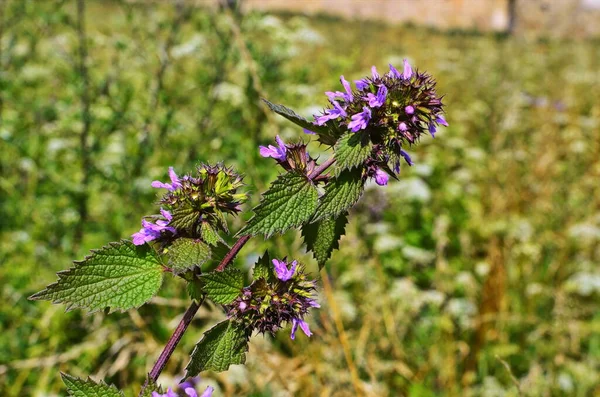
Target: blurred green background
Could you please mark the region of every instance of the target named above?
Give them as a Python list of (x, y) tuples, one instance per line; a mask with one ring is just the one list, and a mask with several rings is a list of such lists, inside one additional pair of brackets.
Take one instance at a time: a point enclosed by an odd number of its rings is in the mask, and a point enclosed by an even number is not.
[[(278, 172), (272, 161), (259, 157), (257, 145), (271, 143), (277, 133), (287, 140), (308, 139), (298, 127), (267, 112), (259, 97), (292, 107), (307, 118), (327, 104), (323, 91), (339, 89), (338, 75), (355, 80), (369, 73), (372, 64), (385, 71), (389, 62), (399, 66), (404, 58), (437, 78), (439, 92), (446, 94), (448, 127), (410, 150), (416, 165), (403, 168), (401, 180), (384, 187), (370, 186), (353, 212), (345, 235), (327, 268), (332, 280), (322, 291), (322, 307), (309, 319), (315, 336), (291, 341), (286, 330), (275, 338), (253, 337), (246, 367), (235, 366), (223, 374), (203, 373), (203, 381), (217, 387), (216, 396), (590, 396), (600, 393), (600, 42), (518, 38), (495, 34), (388, 25), (370, 21), (347, 21), (330, 17), (234, 12), (166, 2), (144, 3), (86, 1), (79, 15), (76, 1), (0, 1), (0, 396), (65, 396), (57, 371), (108, 381), (135, 393), (189, 302), (182, 282), (169, 277), (159, 295), (138, 311), (108, 315), (64, 311), (64, 307), (26, 299), (56, 279), (55, 273), (110, 241), (126, 238), (139, 229), (140, 217), (157, 211), (151, 180), (165, 180), (168, 165), (183, 174), (199, 162), (223, 161), (244, 173), (253, 205)], [(295, 231), (266, 242), (255, 237), (235, 262), (247, 270), (267, 247), (277, 256), (292, 255), (319, 271)], [(200, 311), (159, 381), (166, 386), (179, 380), (191, 349), (205, 329), (223, 316), (216, 307), (206, 307)], [(309, 149), (315, 155), (326, 151), (313, 142)], [(231, 227), (237, 231), (244, 219), (235, 219)]]

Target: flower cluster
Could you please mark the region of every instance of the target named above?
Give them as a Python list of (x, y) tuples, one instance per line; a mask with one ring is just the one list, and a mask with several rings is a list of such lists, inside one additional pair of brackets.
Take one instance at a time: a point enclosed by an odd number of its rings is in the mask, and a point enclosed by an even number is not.
[(278, 136), (276, 136), (276, 140), (277, 146), (270, 145), (267, 147), (263, 146), (259, 146), (260, 155), (266, 158), (270, 157), (275, 159), (282, 167), (288, 171), (295, 170), (308, 174), (313, 170), (316, 164), (314, 160), (310, 156), (306, 149), (306, 144), (302, 143), (291, 144), (287, 144)]
[[(186, 381), (185, 383), (181, 384), (179, 388), (184, 391), (187, 396), (192, 397), (212, 397), (214, 391), (214, 387), (208, 386), (202, 394), (199, 396), (192, 384), (188, 384)], [(152, 393), (152, 397), (179, 397), (179, 394), (172, 390), (174, 389), (169, 388), (166, 393), (162, 394), (155, 392)]]
[(243, 324), (247, 329), (249, 334), (256, 330), (261, 333), (275, 334), (285, 323), (292, 324), (291, 339), (295, 339), (296, 332), (299, 327), (308, 336), (312, 335), (308, 324), (304, 320), (310, 309), (321, 307), (313, 297), (316, 285), (316, 280), (309, 280), (302, 267), (295, 261), (288, 264), (285, 260), (273, 259), (274, 273), (268, 277), (261, 277), (256, 280), (248, 287), (244, 288), (239, 297), (231, 304), (226, 306), (229, 317)]
[(142, 220), (142, 229), (132, 236), (134, 244), (139, 245), (155, 240), (164, 240), (168, 241), (178, 237), (202, 238), (207, 229), (213, 231), (219, 229), (227, 231), (226, 214), (236, 214), (241, 211), (241, 204), (246, 201), (247, 197), (246, 193), (237, 193), (237, 189), (243, 185), (242, 178), (231, 169), (219, 164), (215, 166), (203, 165), (197, 167), (197, 174), (193, 176), (187, 175), (180, 177), (175, 173), (172, 167), (169, 168), (170, 184), (157, 181), (152, 182), (152, 187), (166, 189), (167, 193), (161, 198), (161, 216), (151, 216), (155, 221)]
[(402, 73), (391, 65), (389, 71), (381, 76), (373, 65), (371, 76), (355, 81), (356, 90), (352, 90), (350, 83), (342, 75), (340, 79), (345, 91), (326, 92), (331, 106), (315, 117), (315, 125), (329, 127), (333, 130), (367, 134), (373, 145), (373, 153), (365, 164), (366, 176), (374, 178), (379, 185), (387, 184), (389, 174), (395, 176), (399, 171), (402, 158), (407, 164), (412, 165), (412, 161), (402, 146), (415, 144), (423, 133), (429, 133), (434, 136), (439, 125), (448, 126), (443, 114), (442, 98), (436, 94), (436, 82), (429, 74), (413, 70), (408, 61), (404, 60), (404, 67)]

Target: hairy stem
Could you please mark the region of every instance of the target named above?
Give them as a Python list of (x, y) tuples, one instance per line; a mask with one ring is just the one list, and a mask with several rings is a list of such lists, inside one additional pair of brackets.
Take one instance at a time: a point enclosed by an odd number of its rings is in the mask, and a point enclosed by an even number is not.
[[(202, 302), (197, 303), (194, 301), (186, 311), (182, 319), (167, 343), (165, 347), (154, 365), (139, 395), (141, 397), (146, 386), (151, 382), (156, 382), (159, 376), (195, 315), (199, 308)], [(216, 269), (218, 271), (222, 271), (226, 269), (228, 265), (232, 263), (235, 257), (252, 236), (250, 235), (244, 235), (238, 239), (223, 258)], [(333, 156), (314, 169), (312, 173), (307, 177), (311, 180), (319, 176), (327, 170), (335, 161)]]
[(177, 346), (201, 305), (202, 301), (199, 302), (193, 301), (184, 314), (181, 320), (158, 358), (147, 378), (140, 392), (139, 396), (143, 395), (145, 389), (151, 381), (155, 382), (167, 363), (172, 354)]

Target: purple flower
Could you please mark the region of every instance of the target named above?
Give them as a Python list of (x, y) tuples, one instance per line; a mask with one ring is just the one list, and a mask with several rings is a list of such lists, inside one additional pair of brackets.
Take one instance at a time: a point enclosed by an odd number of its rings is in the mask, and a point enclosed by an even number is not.
[(267, 147), (263, 146), (259, 146), (260, 155), (266, 158), (271, 157), (279, 161), (283, 161), (286, 160), (286, 155), (287, 149), (284, 143), (277, 134), (276, 140), (278, 147), (271, 145)]
[(362, 79), (360, 80), (356, 80), (354, 81), (357, 89), (360, 91), (364, 90), (365, 88), (369, 87), (370, 84), (368, 80), (366, 79)]
[(404, 159), (409, 166), (412, 166), (413, 164), (412, 160), (409, 154), (405, 151), (401, 149), (400, 152), (400, 154)]
[(399, 122), (398, 129), (399, 131), (406, 132), (408, 129), (407, 124), (405, 122), (401, 122), (400, 124)]
[(301, 319), (294, 318), (292, 321), (292, 326), (290, 338), (294, 341), (296, 332), (298, 325), (309, 338), (312, 334), (312, 332), (310, 331), (308, 323), (307, 323)]
[(428, 127), (428, 131), (430, 132), (431, 136), (435, 138), (435, 134), (437, 130), (435, 125), (434, 123), (430, 123)]
[(291, 279), (295, 273), (298, 262), (294, 260), (291, 264), (291, 268), (288, 269), (287, 263), (283, 261), (280, 261), (276, 259), (273, 259), (272, 262), (275, 268), (276, 273), (278, 278), (282, 281), (287, 281)]
[(169, 175), (171, 180), (171, 184), (167, 183), (163, 183), (159, 181), (153, 181), (151, 184), (152, 187), (157, 188), (164, 188), (170, 191), (174, 191), (178, 189), (181, 185), (180, 180), (174, 171), (173, 167), (169, 167)]
[(136, 245), (142, 245), (147, 242), (154, 240), (160, 237), (162, 231), (168, 231), (175, 234), (176, 233), (176, 229), (172, 227), (168, 226), (169, 222), (173, 219), (171, 213), (161, 208), (161, 215), (167, 220), (157, 220), (155, 224), (149, 222), (144, 219), (142, 221), (142, 229), (138, 232), (133, 234), (132, 237), (133, 243)]
[(315, 135), (315, 132), (305, 128), (303, 130), (304, 133), (312, 135)]
[(388, 174), (384, 171), (378, 168), (375, 172), (375, 180), (378, 185), (382, 186), (387, 185), (389, 178)]
[(344, 99), (348, 102), (350, 102), (353, 100), (353, 96), (350, 84), (347, 80), (346, 81), (343, 75), (341, 76), (340, 77), (340, 81), (344, 88), (346, 92), (346, 95)]
[(444, 116), (440, 115), (438, 115), (435, 121), (439, 124), (447, 127), (449, 126), (448, 122), (445, 120)]
[(331, 101), (334, 107), (334, 108), (330, 109), (326, 109), (324, 114), (320, 116), (315, 116), (315, 120), (317, 125), (324, 125), (327, 121), (331, 120), (336, 119), (341, 116), (342, 117), (347, 117), (347, 113), (340, 105), (337, 101)]
[(397, 78), (401, 78), (402, 76), (402, 74), (391, 64), (389, 64), (390, 71), (390, 75), (393, 77)]
[(373, 93), (368, 93), (366, 98), (368, 101), (369, 106), (373, 108), (376, 107), (381, 107), (385, 102), (388, 91), (386, 86), (385, 85), (381, 85), (378, 90), (377, 95), (371, 94)]
[(415, 110), (415, 108), (411, 105), (409, 105), (405, 107), (405, 112), (409, 115), (410, 115), (414, 114)]
[(404, 59), (404, 68), (402, 76), (403, 79), (407, 80), (411, 78), (413, 74), (412, 68), (411, 67), (407, 60), (408, 59)]
[(348, 124), (348, 128), (353, 132), (356, 132), (362, 129), (365, 129), (368, 123), (371, 118), (371, 110), (367, 107), (363, 107), (363, 112), (355, 114), (351, 117), (352, 121)]
[(372, 78), (375, 80), (380, 78), (380, 76), (377, 71), (376, 68), (376, 66), (372, 66), (371, 70), (372, 72)]

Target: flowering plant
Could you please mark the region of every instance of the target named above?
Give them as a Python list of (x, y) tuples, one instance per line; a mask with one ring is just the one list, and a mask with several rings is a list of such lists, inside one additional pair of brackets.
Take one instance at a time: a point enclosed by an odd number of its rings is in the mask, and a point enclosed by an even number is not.
[[(355, 81), (356, 90), (341, 76), (344, 91), (326, 92), (330, 104), (310, 122), (286, 107), (264, 101), (271, 110), (293, 122), (333, 151), (332, 155), (320, 164), (309, 154), (305, 143), (287, 144), (277, 135), (276, 146), (259, 146), (260, 155), (275, 161), (282, 171), (253, 210), (255, 214), (236, 235), (229, 232), (227, 219), (240, 213), (247, 198), (241, 175), (223, 165), (199, 165), (193, 173), (179, 176), (173, 168), (169, 168), (169, 182), (153, 181), (152, 186), (163, 191), (158, 215), (150, 215), (142, 220), (142, 228), (129, 239), (112, 243), (96, 251), (69, 269), (58, 274), (58, 281), (30, 298), (66, 304), (68, 310), (76, 308), (113, 311), (134, 309), (144, 304), (159, 291), (165, 273), (170, 273), (185, 282), (192, 302), (142, 387), (140, 396), (178, 396), (171, 388), (165, 394), (155, 382), (198, 309), (207, 299), (222, 307), (227, 318), (208, 330), (192, 351), (185, 378), (192, 378), (207, 370), (224, 371), (232, 364), (244, 364), (250, 338), (255, 332), (274, 334), (287, 325), (291, 326), (291, 339), (295, 338), (299, 327), (307, 337), (312, 335), (307, 319), (311, 310), (320, 307), (315, 298), (317, 283), (296, 260), (272, 258), (268, 251), (254, 265), (251, 284), (245, 286), (244, 273), (232, 266), (235, 257), (250, 238), (260, 234), (267, 237), (300, 227), (307, 248), (322, 268), (344, 233), (349, 209), (360, 199), (367, 179), (372, 179), (379, 185), (387, 185), (389, 177), (397, 178), (402, 162), (413, 165), (407, 149), (427, 133), (434, 135), (438, 127), (448, 125), (444, 117), (442, 100), (436, 93), (434, 79), (426, 73), (414, 71), (406, 60), (402, 73), (390, 65), (389, 71), (381, 76), (373, 66), (371, 76)], [(114, 386), (62, 375), (72, 396), (123, 396)], [(195, 388), (184, 383), (178, 388), (188, 396), (198, 396)], [(213, 389), (208, 387), (201, 396), (212, 396)], [(232, 246), (227, 243), (237, 237)]]

